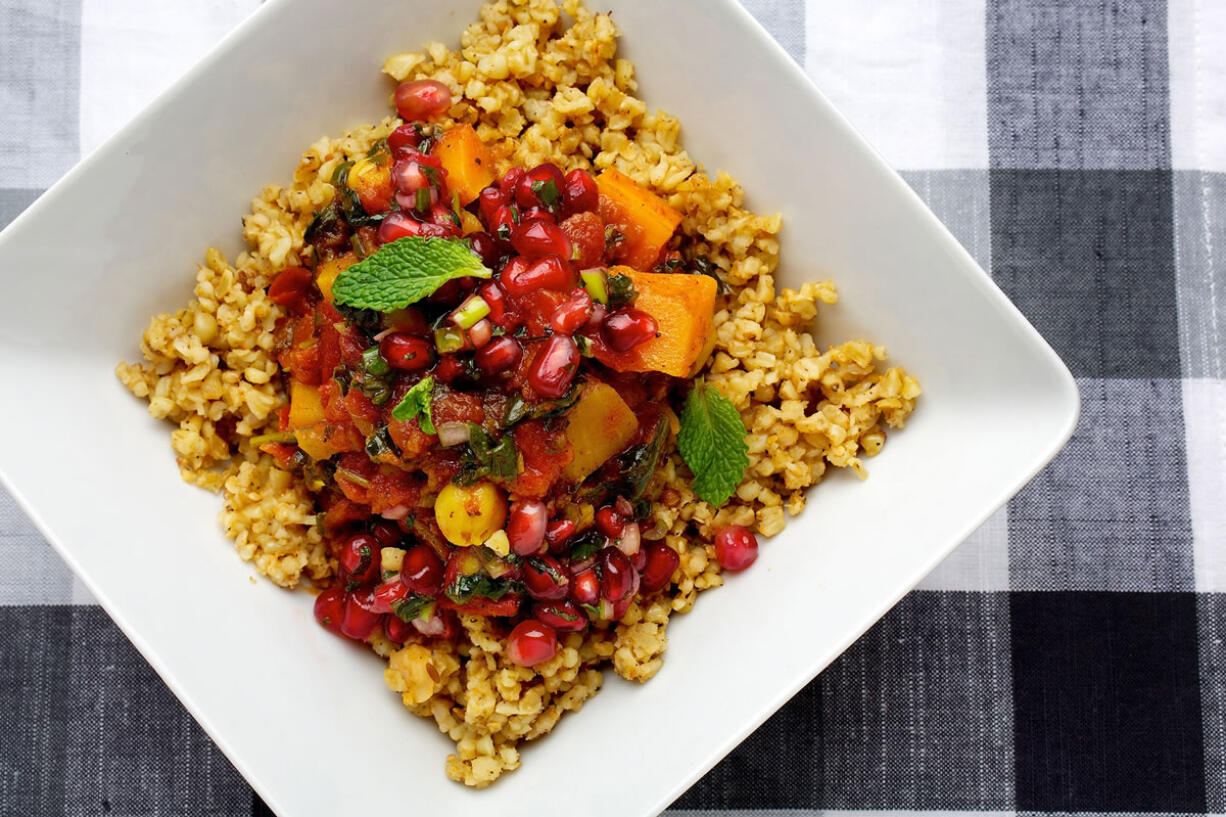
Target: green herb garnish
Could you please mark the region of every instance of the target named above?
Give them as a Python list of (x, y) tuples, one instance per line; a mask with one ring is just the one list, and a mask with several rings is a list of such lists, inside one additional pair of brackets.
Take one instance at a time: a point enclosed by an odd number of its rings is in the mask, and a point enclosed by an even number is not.
[(532, 191), (546, 208), (553, 207), (560, 199), (560, 194), (555, 182), (551, 179), (533, 181), (530, 186)]
[(434, 599), (422, 595), (414, 594), (403, 600), (397, 601), (392, 604), (393, 613), (404, 622), (409, 623), (420, 617), (427, 619), (433, 617), (434, 607)]
[(409, 389), (398, 405), (392, 409), (392, 417), (403, 422), (410, 422), (414, 417), (419, 417), (419, 425), (422, 431), (428, 434), (433, 434), (437, 433), (432, 421), (432, 402), (434, 383), (433, 375), (428, 375)]
[(470, 600), (476, 596), (487, 598), (496, 601), (502, 598), (511, 588), (509, 581), (494, 579), (481, 573), (476, 573), (471, 575), (458, 576), (445, 590), (445, 595), (454, 603), (461, 604)]
[(634, 447), (620, 457), (620, 463), (626, 486), (624, 493), (631, 502), (641, 497), (657, 467), (667, 435), (667, 423), (662, 419), (657, 422), (653, 436), (650, 441)]
[(489, 278), (492, 274), (470, 250), (465, 242), (432, 237), (428, 238), (412, 236), (401, 238), (384, 245), (365, 259), (343, 270), (334, 282), (332, 291), (335, 303), (387, 312), (403, 308), (432, 294), (448, 281), (464, 277)]
[(694, 476), (693, 487), (696, 494), (703, 500), (716, 507), (722, 506), (737, 488), (749, 463), (745, 429), (739, 414), (731, 401), (715, 389), (699, 381), (686, 398), (680, 418), (678, 445), (681, 454)]
[(607, 277), (607, 291), (608, 305), (615, 309), (631, 304), (638, 295), (631, 279), (627, 276), (619, 273)]
[(382, 456), (388, 454), (398, 458), (401, 456), (401, 451), (391, 438), (387, 426), (382, 424), (366, 439), (365, 450), (370, 459), (377, 460)]
[(461, 457), (461, 471), (452, 479), (457, 485), (466, 486), (474, 484), (480, 479), (487, 476), (493, 479), (508, 482), (512, 481), (517, 477), (519, 468), (519, 453), (512, 434), (507, 433), (496, 444), (480, 424), (469, 423), (469, 442)]
[(607, 545), (607, 538), (597, 529), (591, 528), (573, 540), (570, 549), (569, 555), (571, 560), (581, 560), (593, 556)]

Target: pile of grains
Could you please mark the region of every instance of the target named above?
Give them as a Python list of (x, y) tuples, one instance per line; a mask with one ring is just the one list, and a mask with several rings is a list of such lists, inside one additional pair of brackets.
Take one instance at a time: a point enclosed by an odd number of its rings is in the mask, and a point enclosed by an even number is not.
[[(661, 669), (669, 615), (690, 610), (699, 591), (722, 583), (711, 539), (723, 525), (739, 524), (773, 536), (805, 505), (804, 491), (834, 465), (866, 475), (861, 460), (881, 450), (888, 427), (902, 427), (921, 390), (916, 380), (898, 368), (878, 369), (885, 350), (858, 339), (822, 351), (809, 332), (821, 305), (838, 300), (830, 281), (776, 291), (780, 218), (746, 212), (741, 189), (728, 175), (703, 173), (681, 146), (678, 120), (637, 100), (633, 64), (616, 57), (618, 32), (611, 18), (567, 0), (493, 0), (464, 32), (458, 51), (437, 43), (387, 59), (383, 70), (397, 81), (430, 77), (449, 85), (455, 102), (439, 124), (470, 123), (505, 166), (553, 162), (563, 169), (614, 167), (662, 196), (682, 214), (682, 247), (710, 260), (730, 291), (715, 319), (717, 341), (704, 378), (735, 403), (748, 433), (750, 467), (732, 500), (719, 510), (696, 498), (673, 438), (646, 495), (655, 503), (644, 537), (663, 540), (682, 556), (671, 590), (631, 609), (616, 627), (563, 636), (556, 657), (532, 669), (513, 664), (505, 657), (505, 634), (484, 617), (460, 616), (467, 637), (455, 644), (397, 646), (377, 631), (370, 645), (389, 661), (384, 680), (413, 713), (431, 719), (457, 744), (445, 767), (451, 779), (481, 788), (520, 764), (517, 744), (546, 734), (565, 712), (579, 709), (602, 685), (601, 667), (610, 663), (621, 677), (644, 682)], [(274, 425), (286, 398), (273, 355), (273, 328), (282, 311), (263, 292), (272, 275), (286, 265), (299, 264), (305, 228), (335, 192), (328, 180), (338, 163), (357, 158), (400, 122), (392, 117), (333, 139), (320, 139), (302, 156), (289, 187), (269, 186), (255, 199), (242, 231), (250, 249), (230, 264), (214, 249), (199, 269), (194, 297), (183, 311), (154, 317), (142, 338), (143, 363), (119, 365), (118, 378), (139, 397), (148, 399), (150, 414), (178, 424), (171, 441), (184, 480), (223, 493), (222, 525), (243, 557), (280, 586), (295, 587), (303, 577), (325, 581), (337, 570), (315, 525), (313, 497), (297, 475), (279, 469), (248, 441)]]

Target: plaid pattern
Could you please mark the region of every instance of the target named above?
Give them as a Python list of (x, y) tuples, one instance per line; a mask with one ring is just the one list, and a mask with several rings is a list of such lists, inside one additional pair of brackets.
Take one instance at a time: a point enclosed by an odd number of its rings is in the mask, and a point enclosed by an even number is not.
[[(806, 814), (828, 809), (966, 812), (1226, 812), (1226, 285), (1226, 4), (1215, 0), (864, 0), (851, 6), (827, 0), (745, 0), (746, 4), (920, 193), (1056, 348), (1079, 378), (1084, 412), (1068, 449), (864, 637), (674, 805), (673, 815)], [(57, 559), (7, 496), (0, 497), (0, 746), (0, 814), (263, 815), (267, 810)], [(147, 0), (0, 0), (0, 224), (5, 223), (257, 5), (255, 0), (170, 5)]]

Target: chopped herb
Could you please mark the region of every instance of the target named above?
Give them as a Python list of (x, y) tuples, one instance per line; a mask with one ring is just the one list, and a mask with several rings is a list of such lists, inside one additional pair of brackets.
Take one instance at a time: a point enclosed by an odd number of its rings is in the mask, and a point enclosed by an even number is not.
[(252, 446), (258, 447), (268, 443), (286, 443), (297, 444), (296, 434), (290, 431), (279, 431), (277, 432), (271, 432), (251, 437), (249, 441)]
[(433, 375), (428, 375), (409, 389), (398, 405), (392, 411), (392, 417), (403, 422), (408, 422), (417, 416), (420, 429), (429, 435), (437, 433), (432, 421), (432, 404), (434, 381)]
[(607, 282), (609, 306), (614, 309), (628, 305), (634, 301), (637, 296), (637, 292), (630, 277), (622, 274), (615, 274), (608, 277)]
[(430, 192), (428, 188), (420, 188), (416, 191), (415, 198), (415, 209), (421, 213), (425, 213), (430, 208)]
[(667, 435), (667, 425), (662, 418), (657, 422), (655, 432), (651, 440), (631, 449), (620, 457), (620, 464), (626, 486), (624, 493), (631, 501), (636, 500), (642, 495), (657, 467)]
[(607, 545), (608, 540), (599, 530), (592, 528), (577, 536), (572, 542), (570, 549), (570, 560), (581, 560), (593, 556)]
[(530, 186), (532, 191), (546, 208), (551, 208), (558, 203), (561, 198), (556, 184), (553, 179), (533, 181)]
[(408, 598), (394, 602), (392, 606), (394, 614), (404, 622), (409, 623), (418, 618), (428, 619), (433, 617), (434, 607), (434, 599), (423, 595), (411, 594)]
[(366, 439), (365, 450), (369, 458), (376, 460), (385, 455), (389, 454), (397, 458), (401, 456), (400, 450), (391, 438), (387, 426), (382, 424)]
[(514, 394), (508, 404), (501, 424), (503, 428), (508, 428), (525, 419), (543, 419), (558, 415), (568, 409), (577, 401), (580, 390), (580, 384), (573, 384), (567, 392), (557, 399), (536, 404), (531, 404), (524, 400), (518, 392)]
[(377, 405), (381, 405), (387, 402), (391, 394), (391, 370), (387, 363), (380, 354), (378, 345), (367, 349), (363, 352), (359, 388)]
[(512, 434), (504, 434), (498, 442), (494, 443), (481, 425), (469, 422), (469, 442), (461, 457), (461, 470), (453, 480), (456, 484), (465, 486), (474, 484), (483, 477), (509, 482), (517, 478), (519, 465), (519, 453)]
[(453, 603), (462, 604), (477, 596), (483, 597), (496, 601), (500, 599), (511, 590), (511, 584), (508, 580), (495, 579), (481, 573), (457, 577), (445, 590), (445, 594)]

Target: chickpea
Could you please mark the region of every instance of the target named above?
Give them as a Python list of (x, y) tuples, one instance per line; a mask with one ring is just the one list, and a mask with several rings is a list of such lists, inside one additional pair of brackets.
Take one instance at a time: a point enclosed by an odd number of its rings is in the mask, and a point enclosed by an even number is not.
[(445, 538), (454, 545), (462, 547), (482, 544), (505, 525), (507, 514), (507, 503), (502, 491), (490, 482), (483, 481), (467, 487), (449, 484), (442, 489), (435, 503), (435, 516), (440, 529)]

